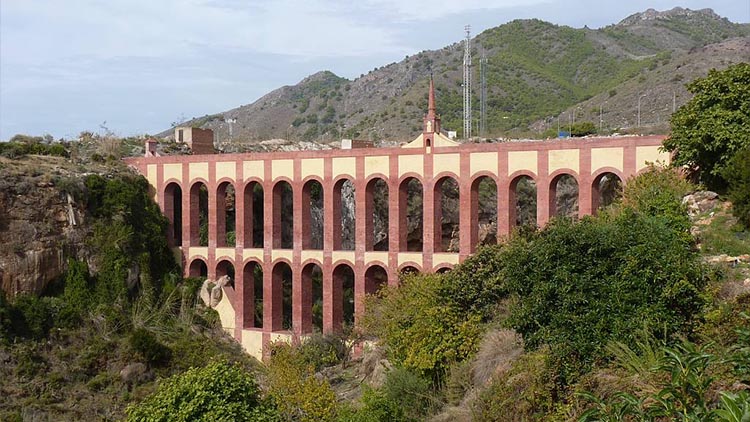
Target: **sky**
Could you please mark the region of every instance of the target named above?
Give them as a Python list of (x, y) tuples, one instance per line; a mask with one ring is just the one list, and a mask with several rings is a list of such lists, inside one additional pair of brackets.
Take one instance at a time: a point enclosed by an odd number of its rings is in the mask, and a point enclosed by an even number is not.
[(279, 86), (295, 84), (306, 76), (324, 69), (350, 79), (423, 50), (437, 49), (464, 39), (464, 24), (472, 25), (472, 35), (515, 19), (537, 18), (563, 26), (596, 28), (613, 24), (634, 13), (649, 9), (666, 10), (678, 6), (693, 9), (711, 8), (718, 14), (740, 24), (750, 22), (750, 0), (684, 0), (680, 3), (658, 0), (580, 0), (359, 0), (354, 2), (338, 0), (6, 0), (0, 1), (0, 141), (19, 133), (38, 135), (49, 133), (56, 138), (76, 138), (81, 131), (103, 132), (109, 130), (120, 136), (161, 132), (173, 122), (223, 111), (252, 102)]

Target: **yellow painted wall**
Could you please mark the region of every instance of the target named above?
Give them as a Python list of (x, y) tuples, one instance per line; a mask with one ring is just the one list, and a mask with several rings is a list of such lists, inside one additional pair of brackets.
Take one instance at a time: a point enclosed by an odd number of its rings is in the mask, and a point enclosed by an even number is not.
[(324, 159), (302, 159), (301, 162), (301, 176), (303, 179), (309, 176), (314, 175), (318, 175), (322, 180), (324, 173)]
[(159, 193), (153, 188), (157, 186), (157, 164), (151, 164), (147, 166), (146, 177), (148, 182), (150, 186), (150, 190), (153, 194), (152, 199), (158, 202)]
[(275, 180), (279, 177), (284, 176), (290, 179), (294, 179), (294, 161), (290, 159), (285, 160), (272, 160), (272, 179)]
[(548, 172), (552, 173), (557, 170), (565, 168), (571, 169), (577, 173), (580, 172), (579, 167), (579, 149), (567, 149), (565, 150), (553, 150), (549, 151), (548, 160)]
[(235, 162), (217, 162), (216, 165), (216, 172), (215, 176), (217, 181), (223, 178), (228, 178), (236, 182), (236, 166)]
[(246, 330), (242, 329), (242, 335), (241, 344), (244, 350), (250, 355), (260, 360), (262, 359), (263, 343), (263, 335), (262, 331), (250, 330)]
[(261, 262), (263, 262), (263, 254), (264, 250), (260, 248), (247, 248), (243, 250), (243, 260), (246, 260), (252, 258), (256, 259)]
[(519, 170), (528, 170), (535, 174), (538, 174), (537, 151), (510, 151), (508, 154), (508, 176)]
[(182, 182), (182, 164), (164, 164), (163, 169), (163, 177), (165, 181), (170, 179), (174, 179)]
[(322, 250), (302, 250), (301, 253), (301, 259), (303, 262), (312, 259), (316, 260), (322, 264), (324, 255)]
[(254, 161), (243, 161), (243, 178), (248, 179), (254, 177), (264, 180), (264, 162), (259, 160)]
[[(189, 247), (188, 249), (188, 253), (185, 255), (189, 258), (191, 258), (195, 256), (201, 256), (205, 258), (207, 258), (208, 254), (208, 247)], [(190, 262), (188, 262), (189, 266)]]
[(455, 253), (434, 253), (433, 256), (433, 264), (438, 265), (438, 264), (447, 263), (455, 265), (459, 263), (459, 254)]
[(639, 171), (647, 166), (648, 162), (654, 163), (658, 162), (662, 162), (666, 164), (670, 164), (670, 154), (667, 152), (661, 152), (659, 146), (643, 146), (641, 147), (636, 147), (636, 171)]
[(290, 263), (293, 259), (293, 250), (289, 249), (273, 249), (272, 252), (272, 260), (274, 261), (280, 258), (284, 258), (290, 261)]
[(332, 158), (332, 177), (337, 177), (337, 176), (346, 174), (356, 178), (356, 161), (354, 157), (343, 157), (341, 158)]
[(498, 156), (496, 152), (487, 152), (485, 153), (474, 153), (470, 154), (470, 170), (472, 176), (479, 172), (484, 171), (489, 171), (496, 176), (498, 172)]
[(230, 302), (227, 297), (226, 290), (232, 287), (225, 287), (221, 290), (223, 290), (222, 298), (219, 302), (214, 308), (219, 315), (222, 326), (225, 330), (231, 330), (229, 334), (233, 335), (233, 330), (235, 327), (235, 310)]
[(334, 263), (340, 260), (346, 260), (352, 263), (352, 265), (355, 261), (355, 252), (353, 251), (333, 251), (332, 254), (332, 262)]
[(410, 262), (414, 262), (422, 266), (423, 264), (423, 257), (422, 253), (407, 252), (405, 253), (398, 253), (398, 265), (400, 266), (405, 263)]
[(365, 253), (364, 261), (366, 265), (374, 261), (378, 261), (386, 265), (388, 264), (388, 252), (378, 251), (370, 251)]
[(389, 173), (389, 156), (366, 156), (364, 162), (365, 160), (365, 177), (368, 177), (373, 174), (378, 173), (383, 174), (387, 176)]
[(217, 262), (221, 259), (226, 258), (230, 259), (234, 262), (235, 254), (235, 249), (231, 247), (223, 247), (219, 248), (216, 248), (215, 251), (216, 260)]
[(191, 181), (197, 178), (202, 178), (205, 180), (209, 180), (208, 169), (208, 163), (189, 163), (189, 176)]
[(398, 157), (399, 163), (399, 176), (407, 173), (412, 172), (422, 175), (424, 174), (423, 167), (423, 155), (402, 155)]
[(591, 153), (591, 169), (592, 173), (603, 167), (611, 167), (621, 171), (623, 170), (623, 148), (619, 147), (613, 148), (592, 148)]
[(433, 174), (436, 175), (440, 173), (445, 171), (452, 172), (457, 175), (460, 175), (460, 154), (437, 154), (433, 156)]

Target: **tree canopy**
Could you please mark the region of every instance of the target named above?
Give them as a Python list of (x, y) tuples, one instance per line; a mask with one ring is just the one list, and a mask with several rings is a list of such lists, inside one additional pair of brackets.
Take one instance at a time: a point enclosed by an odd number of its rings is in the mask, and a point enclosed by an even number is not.
[(674, 153), (673, 165), (688, 166), (708, 188), (722, 191), (726, 188), (727, 182), (722, 172), (728, 162), (736, 152), (750, 145), (750, 63), (739, 63), (722, 71), (710, 70), (707, 77), (693, 81), (687, 87), (695, 96), (687, 103), (678, 109), (671, 118), (672, 135), (664, 141), (665, 149)]

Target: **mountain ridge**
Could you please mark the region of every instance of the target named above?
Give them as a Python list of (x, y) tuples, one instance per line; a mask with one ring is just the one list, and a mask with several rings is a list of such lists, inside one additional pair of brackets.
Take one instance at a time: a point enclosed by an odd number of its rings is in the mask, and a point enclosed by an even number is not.
[[(494, 137), (533, 135), (551, 119), (590, 104), (585, 102), (609, 92), (611, 98), (622, 90), (637, 90), (650, 83), (655, 70), (676, 67), (676, 61), (688, 60), (705, 46), (750, 37), (750, 24), (733, 23), (708, 9), (697, 10), (676, 8), (661, 12), (651, 9), (628, 16), (616, 24), (597, 29), (561, 26), (535, 19), (518, 19), (484, 31), (473, 38), (473, 109), (479, 118), (479, 56), (484, 53), (487, 58), (487, 132), (483, 136)], [(442, 115), (444, 128), (459, 131), (462, 126), (462, 71), (463, 45), (457, 42), (437, 50), (424, 51), (375, 69), (353, 80), (340, 77), (329, 71), (316, 72), (294, 85), (286, 85), (271, 91), (252, 103), (215, 114), (193, 119), (181, 124), (213, 129), (219, 143), (228, 141), (230, 129), (233, 143), (250, 143), (274, 138), (313, 141), (325, 143), (344, 137), (376, 140), (405, 141), (417, 135), (426, 105), (427, 80), (432, 73), (435, 80), (438, 108)], [(712, 64), (729, 64), (750, 59), (750, 52), (742, 51), (746, 43), (740, 42), (742, 50), (716, 49), (720, 56)], [(673, 91), (684, 91), (683, 84), (707, 71), (701, 67), (667, 82)], [(620, 118), (621, 125), (610, 129), (633, 129), (632, 121)], [(687, 100), (687, 95), (680, 95), (680, 104)], [(169, 136), (169, 130), (159, 135)]]

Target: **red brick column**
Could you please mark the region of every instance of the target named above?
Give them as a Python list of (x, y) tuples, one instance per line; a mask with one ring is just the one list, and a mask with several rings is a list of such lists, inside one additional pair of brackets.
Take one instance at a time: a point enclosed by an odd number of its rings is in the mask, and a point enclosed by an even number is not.
[(309, 225), (302, 226), (303, 214), (309, 214), (309, 199), (306, 206), (303, 207), (303, 198), (304, 194), (301, 181), (301, 167), (299, 158), (294, 160), (294, 182), (292, 183), (293, 209), (293, 261), (291, 266), (292, 274), (292, 330), (297, 334), (304, 334), (309, 332), (309, 327), (311, 320), (311, 306), (305, 306), (305, 296), (310, 296), (310, 291), (311, 286), (307, 283), (303, 283), (301, 263), (301, 253), (303, 246), (303, 232), (309, 233)]
[(401, 217), (399, 209), (400, 198), (398, 156), (391, 154), (389, 164), (389, 173), (387, 182), (389, 191), (388, 199), (389, 203), (389, 260), (388, 264), (389, 276), (389, 284), (398, 285), (398, 254), (401, 250)]
[[(461, 153), (460, 156), (459, 193), (460, 196), (459, 201), (463, 210), (470, 209), (471, 202), (470, 167), (470, 155), (467, 153)], [(460, 212), (459, 219), (459, 245), (460, 243), (459, 260), (462, 262), (470, 255), (473, 248), (471, 236), (472, 226), (472, 219), (471, 212)]]
[(593, 180), (591, 172), (591, 150), (590, 145), (584, 145), (579, 150), (579, 175), (578, 179), (579, 187), (579, 217), (592, 214), (594, 210), (593, 207), (592, 188)]
[[(355, 274), (354, 287), (355, 326), (359, 321), (360, 316), (364, 310), (364, 300), (366, 289), (364, 277), (365, 255), (367, 236), (366, 232), (368, 217), (370, 220), (374, 217), (366, 215), (367, 209), (367, 193), (364, 169), (364, 157), (356, 157), (356, 171), (354, 184), (355, 192), (355, 218), (356, 222), (355, 233), (355, 260), (353, 269)], [(372, 233), (372, 227), (370, 227), (370, 233)]]
[(436, 194), (436, 188), (440, 188), (435, 183), (433, 171), (433, 154), (422, 153), (423, 155), (414, 157), (414, 159), (423, 159), (422, 193), (423, 211), (423, 217), (422, 221), (423, 227), (422, 234), (423, 238), (422, 247), (422, 253), (423, 257), (422, 270), (426, 272), (432, 272), (432, 262), (433, 254), (436, 250), (440, 251), (440, 244), (441, 238), (440, 233), (435, 232), (441, 227), (441, 217), (435, 214), (441, 211), (439, 194)]
[(548, 150), (539, 150), (537, 154), (538, 159), (537, 166), (538, 169), (536, 185), (537, 191), (537, 225), (540, 227), (544, 227), (549, 220), (550, 212), (550, 194), (549, 190), (550, 186), (550, 181), (548, 175)]
[[(264, 180), (263, 184), (264, 192), (263, 202), (264, 210), (264, 257), (263, 280), (263, 332), (272, 332), (275, 319), (281, 320), (281, 309), (276, 310), (273, 305), (275, 300), (274, 296), (272, 251), (275, 241), (274, 236), (273, 189), (273, 184), (271, 172), (271, 164), (269, 160), (264, 160)], [(277, 311), (278, 315), (273, 315), (274, 311)], [(264, 345), (266, 341), (264, 336)]]
[(510, 214), (509, 209), (510, 203), (511, 205), (509, 194), (510, 189), (509, 185), (510, 181), (508, 178), (508, 156), (507, 151), (503, 150), (498, 153), (498, 176), (496, 182), (497, 208), (497, 218), (498, 240), (510, 234), (510, 230), (512, 223), (509, 219)]
[(324, 260), (322, 264), (323, 304), (323, 333), (329, 333), (333, 331), (334, 323), (333, 302), (334, 292), (332, 258), (332, 254), (334, 242), (334, 190), (332, 178), (332, 158), (324, 158), (324, 176), (322, 185), (323, 191), (323, 211), (324, 217), (323, 240), (323, 246)]

